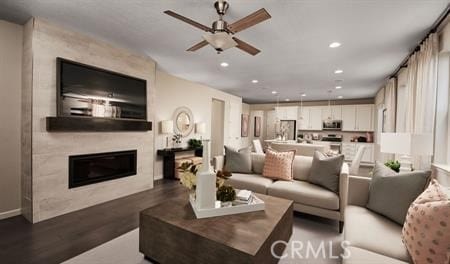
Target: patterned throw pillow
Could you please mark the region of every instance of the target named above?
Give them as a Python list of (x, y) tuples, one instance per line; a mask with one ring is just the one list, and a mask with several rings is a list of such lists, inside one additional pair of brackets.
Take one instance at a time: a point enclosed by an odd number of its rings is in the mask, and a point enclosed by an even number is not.
[(450, 263), (449, 253), (450, 251), (450, 201), (442, 188), (436, 180), (433, 180), (428, 187), (411, 205), (408, 211), (402, 232), (402, 239), (415, 264), (440, 263)]
[(283, 152), (278, 152), (271, 149), (267, 149), (265, 157), (263, 172), (263, 176), (269, 178), (273, 179), (291, 181), (293, 178), (293, 162), (295, 155), (295, 150)]

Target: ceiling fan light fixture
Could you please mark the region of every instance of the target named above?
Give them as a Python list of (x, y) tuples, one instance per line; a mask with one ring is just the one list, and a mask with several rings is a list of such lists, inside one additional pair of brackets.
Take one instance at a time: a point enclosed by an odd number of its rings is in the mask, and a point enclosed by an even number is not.
[(236, 46), (238, 45), (237, 43), (228, 33), (224, 32), (217, 32), (219, 33), (209, 34), (204, 34), (202, 38), (206, 41), (218, 51), (223, 51)]

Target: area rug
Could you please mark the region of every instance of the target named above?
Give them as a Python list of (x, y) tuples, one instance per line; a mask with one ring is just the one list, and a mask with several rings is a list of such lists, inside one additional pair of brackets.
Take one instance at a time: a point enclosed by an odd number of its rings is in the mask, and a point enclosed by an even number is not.
[[(337, 221), (334, 221), (302, 214), (296, 214), (294, 221), (293, 234), (279, 263), (286, 264), (296, 264), (300, 263), (317, 264), (332, 264), (341, 263), (339, 256), (343, 251), (341, 245), (342, 239), (342, 235), (338, 233)], [(149, 264), (150, 262), (144, 259), (143, 255), (138, 251), (139, 239), (139, 229), (134, 230), (92, 249), (64, 262), (64, 264), (110, 264), (114, 263), (121, 264)]]

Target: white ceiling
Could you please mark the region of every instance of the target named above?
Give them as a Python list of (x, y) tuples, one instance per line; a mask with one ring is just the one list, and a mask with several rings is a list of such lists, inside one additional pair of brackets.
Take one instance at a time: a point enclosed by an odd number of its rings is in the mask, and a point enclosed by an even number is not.
[[(242, 97), (247, 102), (253, 103), (275, 101), (271, 91), (279, 91), (280, 99), (298, 100), (301, 91), (307, 94), (306, 100), (328, 99), (327, 91), (335, 86), (335, 79), (343, 79), (343, 89), (333, 92), (333, 98), (343, 94), (345, 99), (373, 97), (384, 81), (425, 35), (431, 26), (448, 4), (449, 0), (260, 0), (228, 0), (231, 6), (225, 18), (230, 23), (262, 7), (272, 15), (271, 19), (237, 34), (240, 38), (263, 51), (254, 57), (236, 49), (228, 50), (218, 56), (209, 45), (194, 53), (186, 52), (187, 48), (201, 40), (202, 31), (166, 15), (162, 11), (169, 9), (209, 26), (218, 17), (212, 5), (214, 0), (75, 0), (0, 0), (0, 18), (23, 24), (32, 16), (40, 17), (148, 55), (157, 61), (159, 68), (177, 76), (214, 87)], [(332, 50), (327, 46), (334, 41), (342, 42), (342, 47)], [(231, 65), (225, 69), (218, 65), (224, 60)], [(342, 75), (333, 74), (336, 68), (345, 70)], [(259, 79), (259, 84), (252, 84), (251, 79)]]

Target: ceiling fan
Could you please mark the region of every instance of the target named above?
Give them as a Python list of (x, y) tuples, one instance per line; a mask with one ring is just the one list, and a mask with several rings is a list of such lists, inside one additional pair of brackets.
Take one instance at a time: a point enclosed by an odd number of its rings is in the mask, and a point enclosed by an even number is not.
[(229, 7), (229, 3), (223, 0), (219, 0), (214, 3), (214, 6), (219, 16), (218, 20), (213, 22), (211, 27), (206, 26), (188, 18), (169, 10), (163, 12), (164, 13), (191, 25), (208, 33), (203, 35), (203, 40), (186, 50), (193, 52), (209, 44), (219, 53), (229, 48), (236, 47), (254, 56), (260, 52), (260, 50), (234, 36), (237, 33), (255, 25), (268, 19), (271, 18), (270, 14), (263, 8), (229, 25), (223, 18)]

